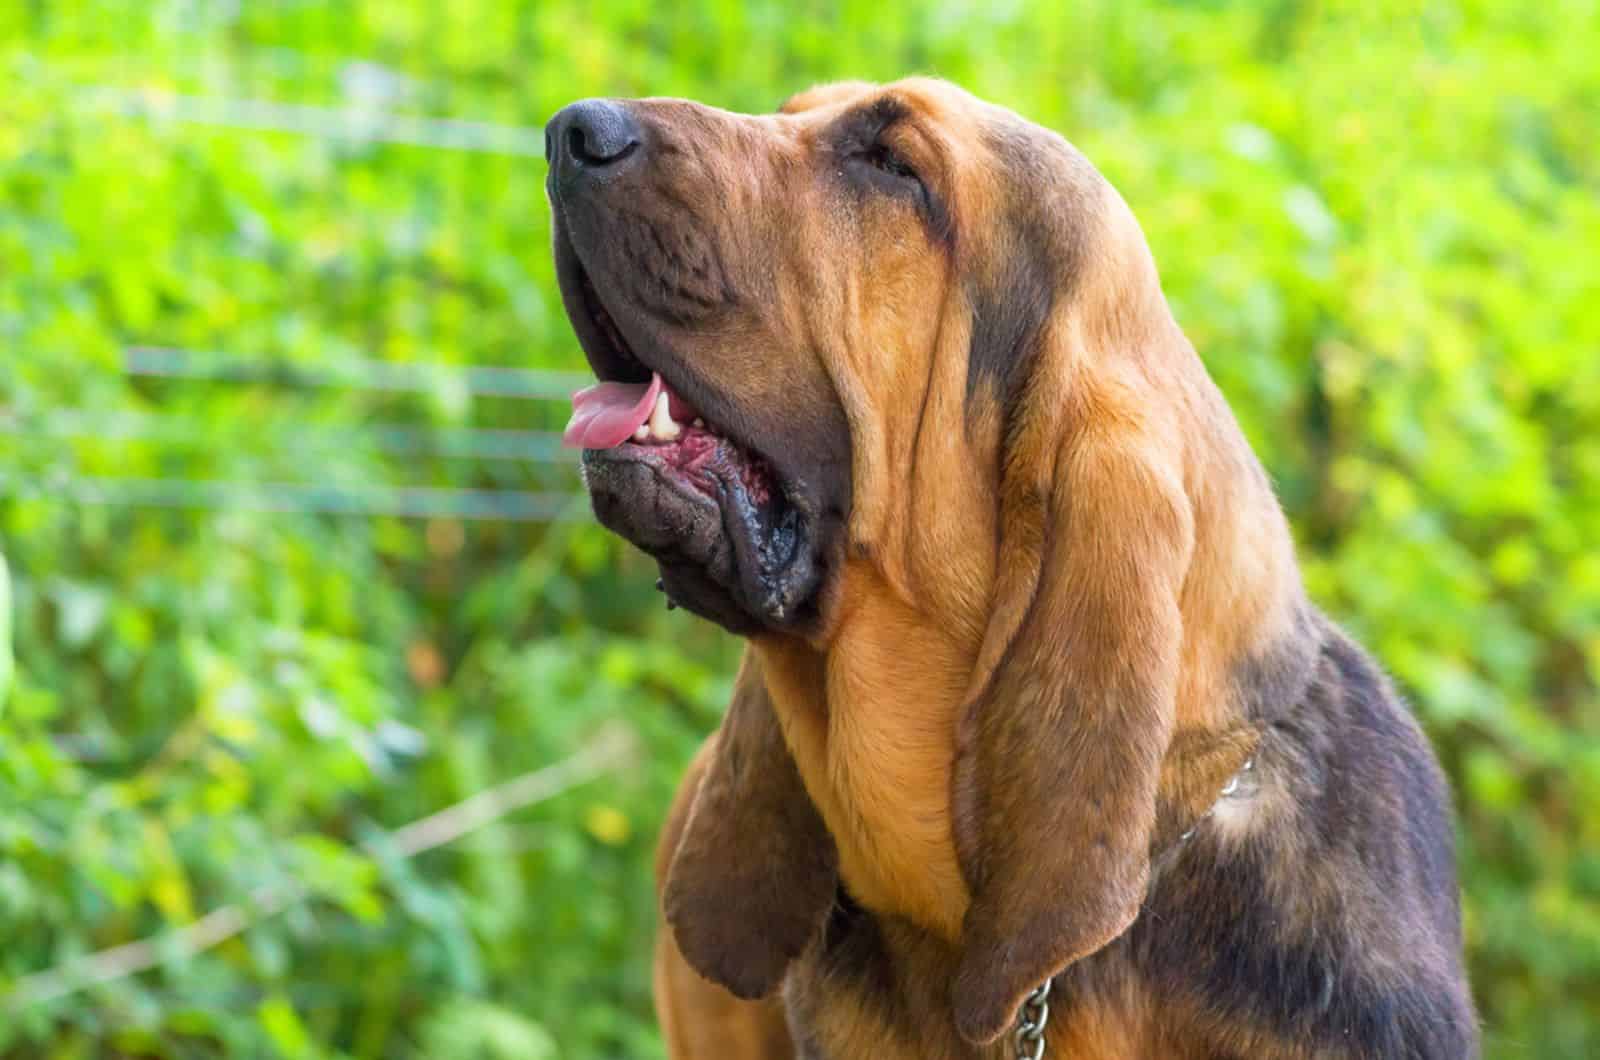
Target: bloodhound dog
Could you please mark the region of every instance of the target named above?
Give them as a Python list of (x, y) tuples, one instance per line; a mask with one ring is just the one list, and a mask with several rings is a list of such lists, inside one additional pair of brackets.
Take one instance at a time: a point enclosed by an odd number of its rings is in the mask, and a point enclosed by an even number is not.
[(742, 116), (679, 100), (580, 101), (546, 126), (556, 261), (564, 307), (600, 383), (576, 395), (570, 428), (599, 521), (657, 559), (667, 599), (748, 639), (730, 709), (689, 770), (661, 843), (657, 1004), (671, 1056), (685, 1058), (1449, 1058), (1475, 1056), (1479, 1038), (1465, 973), (1448, 791), (1422, 734), (1374, 662), (1308, 602), (1272, 486), (1165, 302), (1151, 254), (1129, 208), (1091, 164), (1061, 137), (937, 80), (833, 85), (799, 94), (773, 116)]

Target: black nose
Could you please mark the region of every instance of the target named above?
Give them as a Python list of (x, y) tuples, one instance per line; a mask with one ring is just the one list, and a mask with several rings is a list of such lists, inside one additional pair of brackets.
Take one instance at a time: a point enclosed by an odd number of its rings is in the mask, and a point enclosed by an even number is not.
[(559, 111), (547, 124), (545, 130), (546, 157), (553, 169), (566, 177), (575, 177), (583, 174), (596, 175), (615, 168), (635, 155), (642, 142), (642, 131), (637, 121), (622, 104), (602, 99), (590, 99), (574, 103)]

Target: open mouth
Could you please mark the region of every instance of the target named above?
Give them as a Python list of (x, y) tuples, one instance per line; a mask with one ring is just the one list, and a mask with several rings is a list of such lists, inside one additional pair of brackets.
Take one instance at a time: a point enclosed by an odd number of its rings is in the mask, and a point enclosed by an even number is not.
[(602, 382), (573, 394), (573, 414), (563, 435), (564, 446), (589, 450), (637, 449), (649, 452), (625, 452), (619, 455), (650, 458), (707, 497), (716, 500), (731, 476), (736, 477), (748, 499), (755, 505), (771, 505), (778, 491), (772, 467), (763, 457), (735, 443), (726, 433), (709, 426), (696, 408), (665, 381), (661, 374), (640, 360), (601, 301), (587, 272), (579, 271), (581, 301), (594, 334), (604, 340), (606, 346), (591, 358)]
[(573, 415), (562, 437), (566, 447), (606, 450), (629, 446), (650, 450), (638, 456), (649, 456), (707, 497), (716, 499), (730, 474), (737, 476), (752, 504), (769, 505), (774, 496), (774, 478), (770, 466), (762, 457), (744, 451), (708, 425), (691, 405), (667, 385), (658, 372), (652, 372), (648, 383), (602, 382), (573, 394)]
[(705, 387), (672, 351), (656, 350), (648, 339), (636, 343), (608, 308), (591, 277), (558, 233), (558, 270), (567, 311), (599, 381), (573, 395), (573, 413), (562, 439), (567, 447), (582, 449), (584, 473), (599, 521), (658, 559), (668, 599), (740, 633), (788, 625), (815, 589), (817, 578), (801, 507), (769, 460), (706, 416), (668, 377), (682, 378), (716, 405), (726, 406), (726, 397)]

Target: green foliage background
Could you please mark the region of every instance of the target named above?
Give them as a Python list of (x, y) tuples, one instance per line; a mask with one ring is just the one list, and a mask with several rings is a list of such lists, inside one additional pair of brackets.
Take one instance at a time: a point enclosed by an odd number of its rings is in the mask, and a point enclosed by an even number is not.
[[(1176, 310), (1281, 487), (1314, 596), (1376, 651), (1412, 697), (1457, 787), (1472, 967), (1493, 1058), (1600, 1056), (1600, 83), (1600, 12), (1593, 1), (944, 2), (918, 11), (865, 0), (209, 2), (205, 0), (13, 0), (0, 6), (0, 544), (9, 563), (9, 648), (0, 642), (0, 1057), (659, 1057), (649, 1009), (650, 845), (679, 769), (721, 708), (738, 647), (690, 618), (660, 611), (646, 564), (579, 519), (545, 526), (86, 505), (73, 484), (94, 476), (571, 490), (570, 466), (386, 455), (373, 426), (556, 428), (562, 409), (438, 388), (422, 395), (134, 380), (120, 374), (122, 349), (140, 342), (314, 363), (369, 358), (573, 368), (582, 364), (553, 290), (540, 160), (197, 124), (123, 108), (111, 90), (349, 107), (530, 126), (581, 95), (679, 94), (760, 112), (816, 79), (937, 72), (1064, 132), (1094, 158), (1143, 218)], [(575, 751), (609, 725), (632, 734), (626, 767), (412, 862), (366, 852), (373, 835)], [(21, 977), (90, 951), (151, 935), (293, 878), (311, 897), (205, 953), (22, 1010), (3, 1007)]]

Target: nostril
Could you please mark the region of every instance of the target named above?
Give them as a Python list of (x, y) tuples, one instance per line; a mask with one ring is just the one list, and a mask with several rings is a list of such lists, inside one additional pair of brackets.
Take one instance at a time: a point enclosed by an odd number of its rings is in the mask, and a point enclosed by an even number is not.
[(603, 160), (595, 158), (591, 153), (588, 146), (588, 137), (584, 130), (578, 126), (568, 130), (568, 150), (570, 155), (578, 161), (588, 164)]
[(552, 163), (561, 164), (568, 170), (597, 170), (619, 164), (643, 146), (643, 128), (627, 106), (609, 100), (591, 99), (569, 105), (553, 118), (546, 129), (546, 149)]
[(568, 130), (568, 151), (574, 159), (587, 166), (604, 166), (621, 161), (638, 146), (637, 138), (597, 135), (581, 126)]

